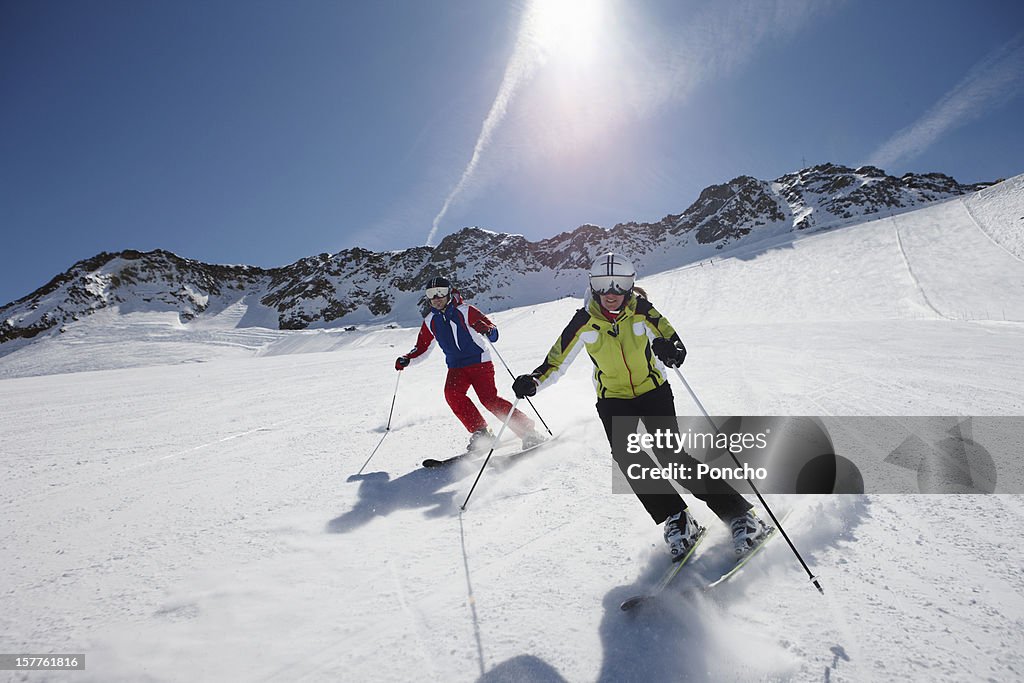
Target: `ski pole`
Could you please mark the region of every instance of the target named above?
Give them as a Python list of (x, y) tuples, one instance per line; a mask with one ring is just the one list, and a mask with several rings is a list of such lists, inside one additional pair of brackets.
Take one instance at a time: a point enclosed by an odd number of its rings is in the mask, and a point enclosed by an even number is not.
[(398, 385), (401, 377), (401, 372), (399, 372), (396, 382), (395, 390), (392, 402), (387, 425), (384, 433), (381, 439), (370, 455), (356, 474), (357, 475), (361, 474), (363, 470), (375, 454), (386, 437), (389, 432), (398, 389)]
[[(533, 404), (529, 397), (525, 398), (550, 436), (554, 436), (550, 428), (542, 418), (539, 412)], [(515, 375), (496, 348), (493, 343), (488, 340), (491, 349), (493, 350), (512, 378), (515, 379)]]
[[(822, 587), (785, 531), (782, 525), (754, 484), (750, 480), (745, 479), (761, 504), (767, 512), (783, 537), (787, 542), (813, 584), (821, 594), (825, 594)], [(678, 368), (672, 368), (688, 392), (692, 399), (715, 432), (716, 437), (722, 434), (703, 406)], [(727, 449), (730, 456), (739, 469), (743, 467), (731, 450)]]
[(487, 465), (505, 430), (509, 423), (517, 405), (520, 399), (517, 397), (513, 403), (510, 411), (496, 437), (488, 454), (483, 463), (471, 488), (465, 500), (460, 509), (464, 511), (481, 477), (483, 472)]

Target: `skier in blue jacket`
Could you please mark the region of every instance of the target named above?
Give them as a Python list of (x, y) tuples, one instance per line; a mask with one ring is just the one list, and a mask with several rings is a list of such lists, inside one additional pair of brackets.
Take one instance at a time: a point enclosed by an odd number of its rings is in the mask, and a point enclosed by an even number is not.
[[(482, 405), (503, 422), (513, 407), (511, 403), (498, 395), (487, 342), (495, 343), (498, 338), (498, 329), (479, 309), (464, 302), (445, 277), (435, 277), (428, 282), (425, 295), (431, 307), (421, 326), (416, 344), (410, 351), (396, 359), (395, 367), (399, 372), (430, 351), (434, 340), (444, 353), (448, 370), (444, 391), (446, 401), (470, 434), (467, 450), (486, 450), (494, 444), (494, 436), (480, 412), (467, 394), (470, 387), (474, 389)], [(516, 408), (508, 425), (523, 441), (523, 447), (528, 448), (545, 440), (536, 430), (532, 420)]]

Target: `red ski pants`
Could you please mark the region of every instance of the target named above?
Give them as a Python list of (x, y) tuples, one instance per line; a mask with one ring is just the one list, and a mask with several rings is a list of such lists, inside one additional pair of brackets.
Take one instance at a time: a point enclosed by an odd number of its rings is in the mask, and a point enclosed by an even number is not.
[[(512, 403), (498, 396), (495, 384), (493, 364), (489, 361), (460, 368), (449, 368), (444, 389), (446, 400), (457, 417), (470, 432), (486, 428), (487, 424), (479, 411), (467, 395), (468, 389), (472, 386), (483, 406), (503, 422), (512, 408)], [(533, 431), (534, 427), (533, 421), (516, 408), (509, 426), (520, 438)]]

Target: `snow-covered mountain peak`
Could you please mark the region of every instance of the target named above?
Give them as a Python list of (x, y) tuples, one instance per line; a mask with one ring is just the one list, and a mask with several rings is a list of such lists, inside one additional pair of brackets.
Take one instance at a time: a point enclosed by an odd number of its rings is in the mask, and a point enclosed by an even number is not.
[(0, 344), (60, 330), (66, 324), (109, 307), (123, 312), (174, 311), (184, 324), (245, 300), (275, 312), (279, 330), (343, 326), (358, 323), (416, 320), (422, 285), (434, 275), (448, 275), (466, 296), (493, 310), (552, 300), (578, 291), (594, 255), (613, 250), (629, 257), (646, 274), (664, 271), (765, 240), (812, 229), (819, 230), (902, 211), (977, 190), (987, 185), (964, 185), (943, 174), (908, 174), (898, 179), (868, 165), (856, 169), (825, 163), (768, 182), (744, 175), (706, 188), (686, 210), (652, 223), (631, 221), (608, 228), (587, 224), (534, 243), (519, 234), (498, 233), (479, 227), (466, 227), (443, 238), (439, 244), (382, 253), (356, 247), (331, 254), (322, 253), (279, 268), (211, 265), (163, 251), (103, 253), (78, 263), (29, 295), (0, 309)]

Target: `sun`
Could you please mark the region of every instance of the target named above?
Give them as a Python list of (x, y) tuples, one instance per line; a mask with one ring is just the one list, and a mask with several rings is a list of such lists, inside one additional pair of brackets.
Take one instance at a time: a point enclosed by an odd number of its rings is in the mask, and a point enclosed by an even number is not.
[(530, 15), (527, 25), (533, 40), (548, 60), (563, 60), (581, 66), (592, 63), (598, 55), (608, 13), (605, 0), (532, 0), (528, 10)]

